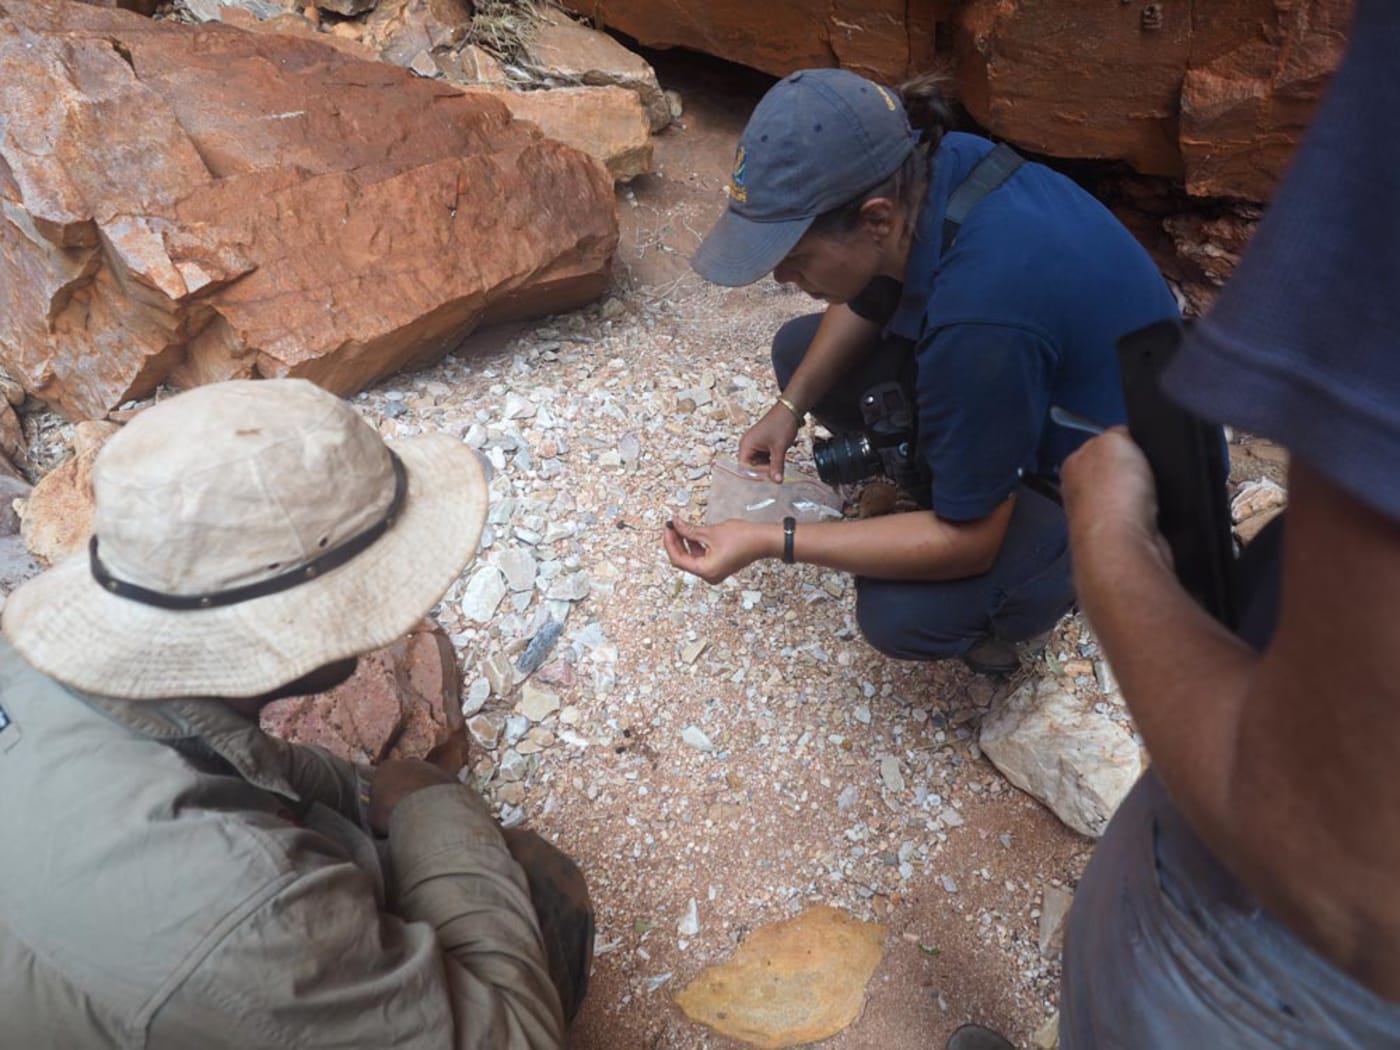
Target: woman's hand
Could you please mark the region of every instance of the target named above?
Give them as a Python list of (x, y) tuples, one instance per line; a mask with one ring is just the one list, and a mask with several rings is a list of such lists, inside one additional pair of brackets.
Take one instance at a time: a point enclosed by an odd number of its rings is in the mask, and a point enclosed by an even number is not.
[(715, 585), (760, 558), (776, 556), (781, 551), (773, 548), (774, 541), (781, 545), (781, 531), (775, 526), (733, 519), (709, 526), (693, 525), (678, 519), (668, 523), (663, 535), (665, 548), (672, 565)]
[(786, 452), (794, 442), (799, 428), (799, 423), (794, 413), (781, 403), (777, 403), (740, 438), (739, 459), (741, 464), (751, 467), (768, 467), (769, 478), (776, 483), (782, 483)]

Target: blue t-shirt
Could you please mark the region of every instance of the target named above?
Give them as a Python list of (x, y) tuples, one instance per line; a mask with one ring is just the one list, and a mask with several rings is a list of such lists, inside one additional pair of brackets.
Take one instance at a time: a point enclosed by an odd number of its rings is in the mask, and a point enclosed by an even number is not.
[(876, 289), (850, 302), (852, 310), (885, 323), (884, 335), (910, 340), (914, 344), (919, 445), (932, 478), (932, 509), (947, 520), (972, 520), (989, 514), (1014, 490), (1022, 474), (1057, 475), (1061, 463), (1087, 436), (1051, 423), (1048, 412), (1053, 404), (1111, 425), (1126, 421), (1114, 344), (1120, 336), (1156, 321), (1179, 316), (1175, 300), (1147, 253), (1105, 207), (1069, 179), (1041, 165), (1027, 162), (972, 209), (946, 256), (941, 253), (943, 219), (950, 193), (994, 147), (990, 140), (952, 132), (940, 142), (894, 315), (875, 309)]
[(1361, 0), (1356, 9), (1347, 55), (1269, 211), (1212, 312), (1197, 325), (1165, 377), (1166, 390), (1186, 406), (1214, 421), (1229, 422), (1278, 441), (1356, 499), (1393, 518), (1400, 519), (1400, 4), (1390, 0)]

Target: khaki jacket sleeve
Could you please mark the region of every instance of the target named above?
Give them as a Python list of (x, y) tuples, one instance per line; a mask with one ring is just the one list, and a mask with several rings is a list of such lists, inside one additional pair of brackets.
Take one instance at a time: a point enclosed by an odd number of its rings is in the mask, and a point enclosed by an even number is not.
[(356, 1047), (394, 1047), (403, 1050), (553, 1050), (563, 1046), (564, 1028), (557, 994), (550, 980), (525, 876), (510, 855), (482, 800), (463, 785), (442, 785), (409, 795), (395, 809), (390, 828), (391, 880), (397, 891), (388, 912), (380, 912), (367, 876), (302, 829), (288, 830), (296, 842), (276, 844), (294, 860), (293, 868), (230, 914), (227, 932), (151, 1019), (148, 1050)]
[(285, 777), (305, 803), (318, 802), (339, 813), (362, 827), (367, 827), (364, 817), (359, 776), (360, 771), (356, 766), (316, 745), (291, 744), (279, 741), (285, 748)]

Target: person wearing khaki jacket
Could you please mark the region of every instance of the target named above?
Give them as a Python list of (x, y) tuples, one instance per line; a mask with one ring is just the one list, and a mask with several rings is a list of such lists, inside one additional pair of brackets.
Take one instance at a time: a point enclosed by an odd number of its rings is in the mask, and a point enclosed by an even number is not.
[(388, 762), (373, 771), (260, 732), (256, 711), (279, 696), (317, 691), (349, 676), (356, 655), (389, 644), (422, 618), (474, 555), (485, 516), (487, 484), (471, 450), (442, 434), (387, 445), (346, 403), (302, 380), (219, 383), (178, 396), (145, 411), (109, 442), (95, 463), (96, 533), (89, 552), (60, 564), (14, 592), (3, 611), (0, 669), (0, 1048), (501, 1048), (557, 1048), (584, 992), (591, 956), (592, 918), (582, 877), (568, 859), (536, 837), (499, 830), (478, 794), (426, 762)]

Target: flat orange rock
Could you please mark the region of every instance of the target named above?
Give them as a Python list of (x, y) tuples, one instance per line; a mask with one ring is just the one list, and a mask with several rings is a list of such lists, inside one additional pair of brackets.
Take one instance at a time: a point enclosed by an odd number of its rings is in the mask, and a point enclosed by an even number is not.
[(862, 922), (837, 909), (817, 905), (790, 920), (761, 928), (748, 937), (728, 962), (706, 969), (675, 997), (678, 1004), (691, 1019), (702, 1022), (725, 1035), (762, 1048), (784, 1048), (817, 1041), (838, 1033), (858, 1018), (864, 1004), (867, 984), (883, 955), (884, 925)]

